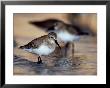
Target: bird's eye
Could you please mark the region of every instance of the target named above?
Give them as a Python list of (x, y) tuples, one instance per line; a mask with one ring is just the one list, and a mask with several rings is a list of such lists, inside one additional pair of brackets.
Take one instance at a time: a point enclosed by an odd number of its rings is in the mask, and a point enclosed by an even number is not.
[(57, 26), (57, 23), (55, 23), (54, 26)]
[(51, 38), (53, 38), (52, 36)]

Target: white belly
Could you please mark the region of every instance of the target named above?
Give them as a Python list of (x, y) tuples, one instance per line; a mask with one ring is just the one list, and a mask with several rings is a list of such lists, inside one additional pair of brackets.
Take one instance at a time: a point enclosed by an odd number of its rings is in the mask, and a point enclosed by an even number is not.
[(42, 45), (38, 48), (34, 49), (25, 49), (26, 51), (34, 53), (41, 55), (48, 55), (54, 51), (56, 49), (54, 48), (49, 48), (48, 46)]
[(65, 32), (61, 31), (57, 33), (58, 39), (59, 37), (62, 41), (66, 42), (70, 42), (75, 40), (79, 40), (79, 36), (74, 35), (73, 33), (73, 35), (68, 33), (69, 32)]

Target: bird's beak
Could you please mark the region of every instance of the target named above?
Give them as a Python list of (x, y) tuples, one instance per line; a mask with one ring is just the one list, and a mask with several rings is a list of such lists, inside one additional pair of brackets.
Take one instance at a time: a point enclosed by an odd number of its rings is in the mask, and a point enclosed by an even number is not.
[(58, 46), (61, 50), (61, 48), (60, 45), (58, 43), (56, 39), (55, 42)]

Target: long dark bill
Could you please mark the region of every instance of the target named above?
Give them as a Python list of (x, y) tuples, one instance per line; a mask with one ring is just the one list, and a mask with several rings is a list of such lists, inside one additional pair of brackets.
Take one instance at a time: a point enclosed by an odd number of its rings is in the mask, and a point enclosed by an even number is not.
[(61, 48), (60, 45), (58, 43), (56, 39), (55, 42), (58, 46), (61, 50)]

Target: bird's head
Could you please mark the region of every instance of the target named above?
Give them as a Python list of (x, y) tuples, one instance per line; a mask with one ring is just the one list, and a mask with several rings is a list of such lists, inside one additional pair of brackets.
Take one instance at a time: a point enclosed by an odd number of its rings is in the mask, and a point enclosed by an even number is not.
[(48, 35), (49, 39), (50, 39), (54, 40), (56, 44), (57, 44), (60, 49), (61, 49), (61, 48), (57, 41), (57, 34), (54, 32), (50, 32)]

